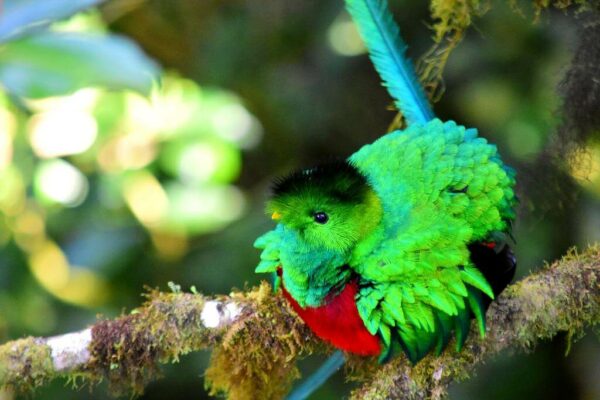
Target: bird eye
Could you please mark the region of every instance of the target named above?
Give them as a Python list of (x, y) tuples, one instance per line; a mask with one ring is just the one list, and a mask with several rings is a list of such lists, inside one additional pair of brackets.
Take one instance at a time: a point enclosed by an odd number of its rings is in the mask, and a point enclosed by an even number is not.
[(317, 212), (313, 214), (313, 217), (314, 221), (320, 224), (324, 224), (328, 222), (329, 218), (327, 214), (323, 212)]

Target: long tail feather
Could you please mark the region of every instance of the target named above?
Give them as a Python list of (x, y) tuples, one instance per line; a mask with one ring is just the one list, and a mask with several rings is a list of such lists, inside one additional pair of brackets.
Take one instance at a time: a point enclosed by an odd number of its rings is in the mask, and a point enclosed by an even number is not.
[(404, 115), (408, 124), (423, 123), (435, 118), (428, 101), (415, 73), (411, 62), (405, 57), (406, 45), (400, 35), (399, 28), (389, 11), (387, 0), (345, 0), (346, 7), (358, 27), (362, 37), (369, 51), (370, 57), (383, 82), (398, 108)]
[(336, 351), (322, 364), (316, 372), (303, 382), (285, 399), (288, 400), (302, 400), (306, 399), (316, 390), (328, 380), (330, 376), (334, 374), (345, 362), (344, 354), (340, 351)]

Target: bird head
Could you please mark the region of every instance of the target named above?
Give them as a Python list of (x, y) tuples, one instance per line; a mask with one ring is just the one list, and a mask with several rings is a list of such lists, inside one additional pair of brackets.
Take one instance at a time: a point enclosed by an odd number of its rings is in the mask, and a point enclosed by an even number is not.
[(267, 211), (273, 219), (296, 232), (300, 238), (313, 247), (345, 252), (351, 249), (361, 240), (374, 230), (381, 220), (382, 214), (381, 202), (359, 170), (347, 161), (337, 161), (293, 173), (276, 181), (274, 185), (272, 198), (267, 204)]

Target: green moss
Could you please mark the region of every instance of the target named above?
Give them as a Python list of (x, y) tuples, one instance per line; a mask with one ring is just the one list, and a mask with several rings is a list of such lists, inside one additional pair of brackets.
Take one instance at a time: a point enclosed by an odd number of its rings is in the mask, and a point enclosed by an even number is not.
[(291, 386), (292, 382), (300, 376), (295, 361), (302, 355), (309, 354), (320, 346), (306, 327), (293, 313), (281, 296), (273, 295), (271, 287), (264, 282), (261, 286), (242, 295), (255, 304), (256, 312), (250, 313), (248, 317), (239, 319), (227, 333), (220, 346), (215, 348), (211, 357), (210, 366), (206, 372), (206, 385), (212, 395), (226, 394), (229, 399), (237, 400), (244, 399), (281, 399)]
[(470, 26), (472, 18), (477, 14), (481, 12), (481, 5), (479, 0), (432, 0), (430, 5), (431, 15), (435, 22), (433, 26), (434, 34), (434, 40), (439, 43), (451, 32), (457, 32), (461, 33)]
[(364, 381), (373, 376), (381, 367), (377, 360), (377, 357), (366, 357), (350, 354), (346, 354), (345, 370), (347, 381)]
[(19, 392), (29, 391), (44, 384), (53, 377), (54, 371), (50, 348), (39, 339), (30, 337), (23, 339), (14, 341), (0, 347), (0, 383)]
[(90, 373), (92, 380), (108, 380), (111, 390), (117, 394), (130, 393), (139, 394), (150, 380), (154, 379), (159, 373), (158, 364), (170, 361), (177, 361), (180, 355), (209, 346), (214, 343), (221, 332), (217, 330), (208, 330), (202, 325), (201, 317), (204, 301), (203, 296), (183, 293), (162, 293), (154, 291), (147, 295), (148, 300), (143, 306), (129, 314), (111, 321), (107, 320), (100, 321), (92, 328), (91, 360), (86, 371)]
[(552, 7), (559, 9), (566, 9), (572, 6), (579, 6), (580, 10), (584, 10), (590, 8), (598, 8), (597, 4), (592, 0), (534, 0), (533, 3), (536, 13), (536, 17), (545, 9)]
[(251, 291), (232, 293), (228, 299), (244, 304), (247, 310), (233, 325), (222, 329), (208, 329), (203, 326), (201, 317), (204, 301), (202, 296), (190, 294), (150, 292), (147, 303), (131, 313), (111, 321), (100, 321), (92, 328), (91, 361), (87, 370), (92, 380), (106, 379), (115, 394), (131, 393), (140, 394), (147, 383), (159, 374), (158, 364), (178, 360), (179, 355), (210, 346), (216, 346), (211, 359), (211, 365), (206, 374), (207, 385), (213, 394), (227, 392), (232, 399), (258, 398), (265, 399), (281, 397), (299, 375), (295, 362), (298, 356), (311, 352), (316, 346), (312, 335), (288, 307), (284, 299), (273, 295), (271, 287), (266, 283)]

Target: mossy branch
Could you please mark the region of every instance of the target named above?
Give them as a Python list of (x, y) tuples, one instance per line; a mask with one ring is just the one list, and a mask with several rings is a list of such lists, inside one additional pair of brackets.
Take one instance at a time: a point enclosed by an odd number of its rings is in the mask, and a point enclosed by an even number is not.
[[(0, 345), (0, 385), (23, 391), (34, 389), (61, 375), (72, 380), (82, 378), (92, 383), (107, 379), (118, 394), (127, 391), (139, 392), (158, 373), (158, 364), (175, 361), (183, 354), (205, 348), (214, 348), (211, 366), (207, 372), (207, 384), (213, 394), (225, 392), (232, 398), (281, 398), (298, 375), (295, 365), (296, 358), (316, 351), (325, 352), (331, 350), (318, 341), (295, 315), (280, 296), (273, 295), (267, 283), (251, 290), (210, 299), (199, 294), (150, 292), (146, 303), (132, 312), (113, 320), (102, 320), (84, 331), (52, 338), (27, 338)], [(461, 353), (454, 352), (451, 344), (441, 357), (428, 356), (413, 368), (402, 355), (384, 366), (378, 366), (374, 360), (351, 358), (348, 363), (348, 375), (366, 382), (351, 395), (357, 399), (403, 398), (408, 399), (441, 398), (452, 381), (465, 379), (479, 363), (506, 349), (531, 349), (538, 341), (552, 337), (561, 331), (569, 332), (569, 338), (577, 338), (583, 335), (585, 329), (600, 323), (600, 245), (580, 254), (572, 253), (511, 286), (493, 303), (488, 312), (488, 329), (484, 341), (474, 333)]]
[(0, 346), (0, 386), (23, 392), (39, 387), (57, 377), (63, 376), (76, 381), (76, 377), (95, 383), (107, 378), (113, 391), (117, 393), (128, 391), (139, 393), (148, 382), (157, 375), (157, 364), (177, 361), (178, 357), (189, 352), (216, 346), (235, 330), (240, 328), (247, 320), (253, 320), (267, 309), (272, 310), (272, 318), (282, 321), (291, 315), (279, 297), (273, 297), (269, 284), (264, 284), (246, 293), (236, 292), (228, 296), (206, 297), (200, 294), (183, 293), (177, 289), (172, 293), (151, 292), (146, 295), (148, 299), (145, 304), (129, 313), (113, 320), (101, 320), (89, 328), (82, 331), (50, 338), (27, 338), (10, 342)]

